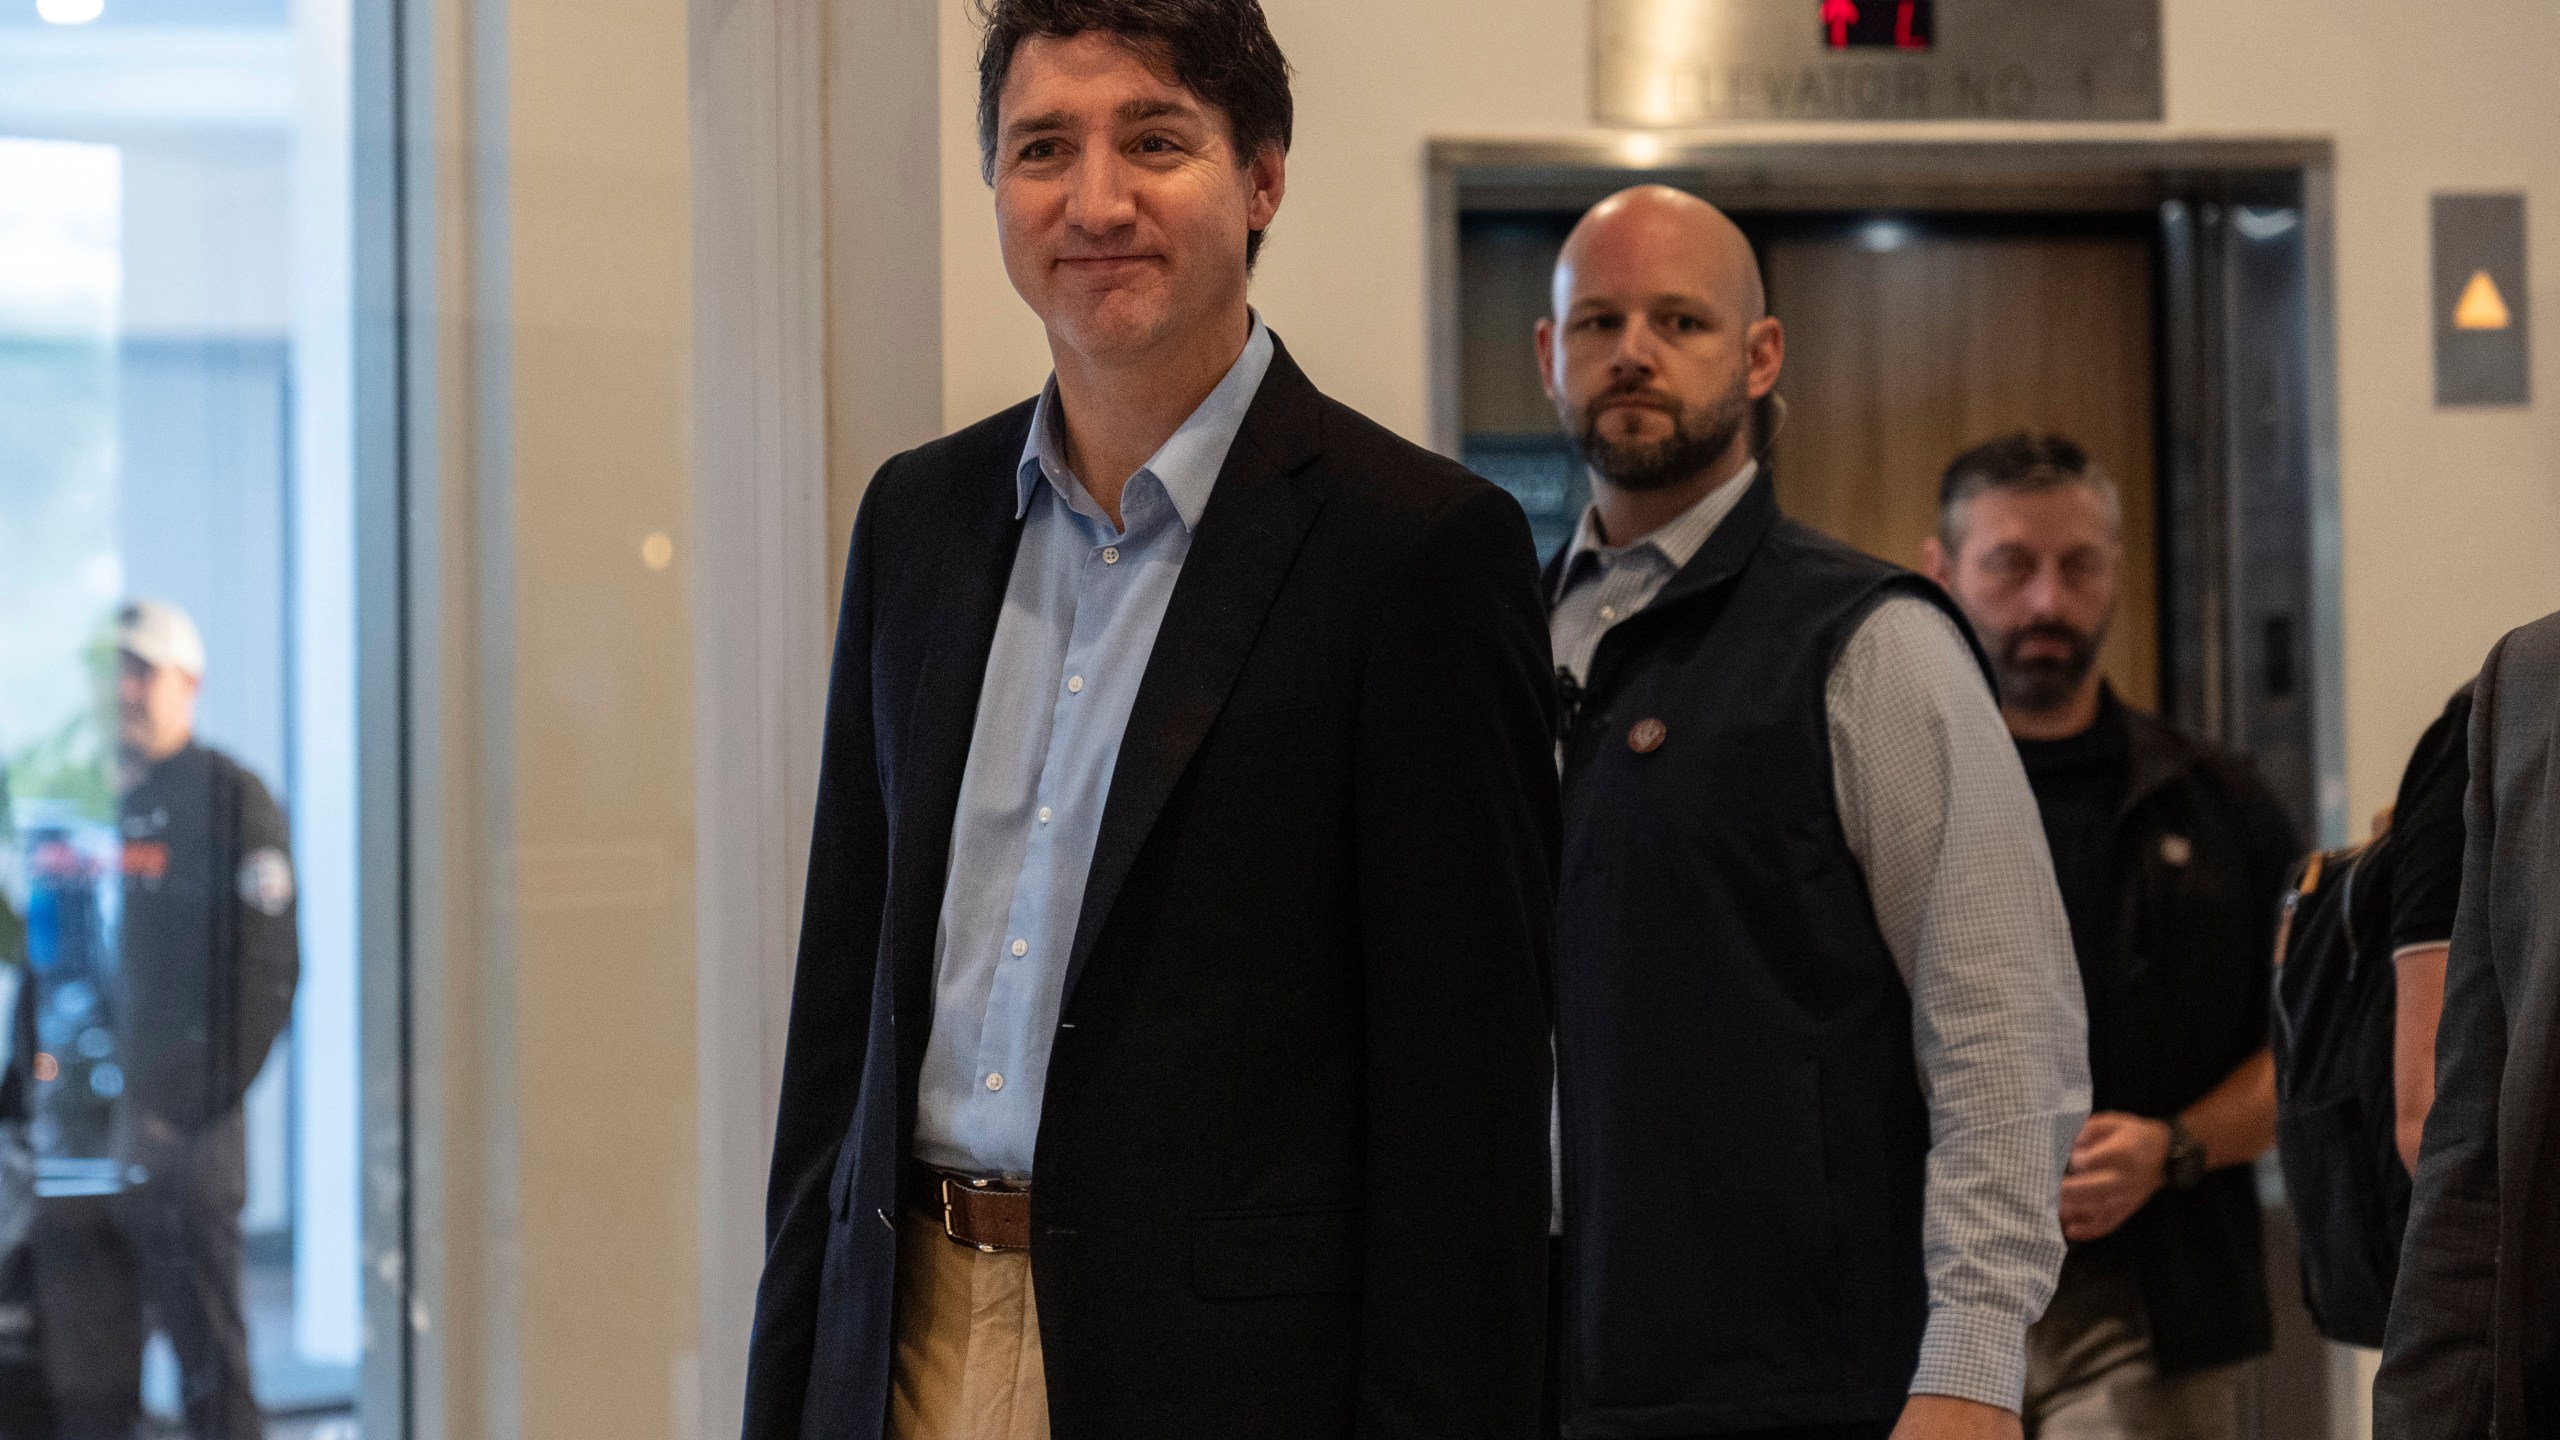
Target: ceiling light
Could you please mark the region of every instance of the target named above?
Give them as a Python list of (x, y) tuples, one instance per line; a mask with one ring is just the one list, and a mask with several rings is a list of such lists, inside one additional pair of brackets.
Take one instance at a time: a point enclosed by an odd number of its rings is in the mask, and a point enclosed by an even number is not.
[(1859, 243), (1867, 250), (1878, 253), (1889, 253), (1902, 249), (1915, 238), (1911, 227), (1904, 222), (1888, 219), (1875, 219), (1862, 224), (1858, 232)]
[(1667, 148), (1662, 137), (1654, 134), (1639, 132), (1625, 135), (1620, 138), (1617, 146), (1619, 158), (1624, 165), (1631, 168), (1652, 168), (1662, 161)]
[(37, 13), (45, 21), (59, 25), (73, 25), (86, 24), (99, 18), (104, 8), (104, 0), (36, 0)]
[(2261, 208), (2242, 206), (2232, 211), (2235, 226), (2245, 238), (2255, 241), (2266, 241), (2282, 236), (2295, 228), (2299, 220), (2298, 213), (2290, 208)]

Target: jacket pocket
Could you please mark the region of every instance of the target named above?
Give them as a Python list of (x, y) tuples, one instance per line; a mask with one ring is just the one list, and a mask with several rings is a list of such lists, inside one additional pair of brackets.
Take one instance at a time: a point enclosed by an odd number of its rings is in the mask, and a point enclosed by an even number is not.
[(1353, 1208), (1312, 1208), (1308, 1209), (1201, 1214), (1192, 1219), (1191, 1275), (1194, 1292), (1206, 1298), (1241, 1298), (1346, 1292), (1357, 1288), (1360, 1276), (1359, 1232), (1360, 1212)]

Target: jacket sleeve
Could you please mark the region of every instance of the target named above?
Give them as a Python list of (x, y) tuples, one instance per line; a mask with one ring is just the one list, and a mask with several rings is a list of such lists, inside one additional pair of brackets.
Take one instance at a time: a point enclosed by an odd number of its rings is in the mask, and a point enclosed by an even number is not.
[[(0, 1018), (0, 1024), (8, 1025), (11, 1037), (6, 1065), (0, 1068), (0, 1124), (30, 1119), (28, 1077), (35, 1041), (32, 973), (10, 960), (0, 959), (0, 966), (8, 966), (16, 983), (10, 988), (15, 996)], [(9, 921), (5, 900), (0, 900), (0, 926)]]
[(237, 991), (233, 1004), (233, 1059), (215, 1115), (241, 1103), (291, 1017), (299, 973), (297, 882), (286, 816), (254, 773), (239, 769), (238, 861), (231, 880), (237, 925)]
[(1505, 1440), (1534, 1433), (1542, 1381), (1548, 1221), (1549, 981), (1559, 826), (1548, 643), (1526, 522), (1510, 497), (1483, 486), (1444, 506), (1398, 585), (1365, 666), (1356, 777), (1360, 911), (1366, 983), (1365, 1251), (1357, 1436)]
[[(0, 1024), (8, 1027), (9, 1041), (0, 1047), (7, 1060), (0, 1064), (0, 1123), (29, 1119), (28, 1072), (34, 1047), (32, 972), (26, 961), (23, 923), (5, 895), (0, 895), (0, 975), (5, 975), (0, 991), (12, 997), (0, 1010)], [(4, 772), (0, 772), (0, 813), (8, 803)]]
[(2448, 963), (2437, 1041), (2437, 1092), (2425, 1129), (2399, 1275), (2374, 1395), (2374, 1433), (2385, 1440), (2477, 1436), (2489, 1432), (2492, 1391), (2491, 1313), (2496, 1280), (2500, 1224), (2497, 1142), (2499, 1097), (2507, 1050), (2506, 1011), (2498, 980), (2490, 917), (2497, 838), (2498, 675), (2506, 641), (2487, 660), (2477, 686), (2470, 741), (2471, 767), (2462, 886)]
[(743, 1430), (747, 1440), (799, 1437), (829, 1224), (828, 1185), (836, 1155), (849, 1126), (864, 1065), (874, 974), (886, 889), (888, 835), (873, 719), (871, 552), (877, 499), (895, 459), (876, 474), (857, 518), (832, 658), (819, 783), (766, 1209), (766, 1259), (756, 1301)]

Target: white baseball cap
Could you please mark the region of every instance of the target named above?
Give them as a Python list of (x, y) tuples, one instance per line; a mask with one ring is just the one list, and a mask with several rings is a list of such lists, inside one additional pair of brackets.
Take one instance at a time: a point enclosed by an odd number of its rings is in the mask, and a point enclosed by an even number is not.
[(116, 641), (118, 652), (131, 655), (152, 666), (173, 668), (201, 680), (205, 672), (205, 652), (201, 636), (192, 620), (175, 606), (147, 598), (129, 601), (117, 614)]

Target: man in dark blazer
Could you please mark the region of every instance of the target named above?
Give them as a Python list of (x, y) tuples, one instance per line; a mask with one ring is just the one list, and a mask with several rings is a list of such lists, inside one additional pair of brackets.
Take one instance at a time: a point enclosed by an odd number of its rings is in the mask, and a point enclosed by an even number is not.
[(2560, 1438), (2560, 811), (2551, 784), (2560, 753), (2560, 614), (2512, 632), (2492, 651), (2475, 686), (2464, 873), (2437, 1036), (2437, 1091), (2425, 1128), (2412, 1209), (2375, 1397), (2375, 1434), (2387, 1440), (2495, 1435), (2501, 1440)]
[(1010, 279), (1047, 327), (1056, 373), (1041, 397), (885, 464), (864, 496), (844, 590), (752, 1347), (744, 1432), (751, 1440), (1528, 1437), (1538, 1406), (1546, 1233), (1547, 974), (1558, 841), (1546, 640), (1527, 523), (1509, 497), (1319, 394), (1245, 303), (1250, 260), (1281, 199), (1290, 118), (1285, 65), (1253, 0), (997, 0), (981, 61), (981, 135)]

